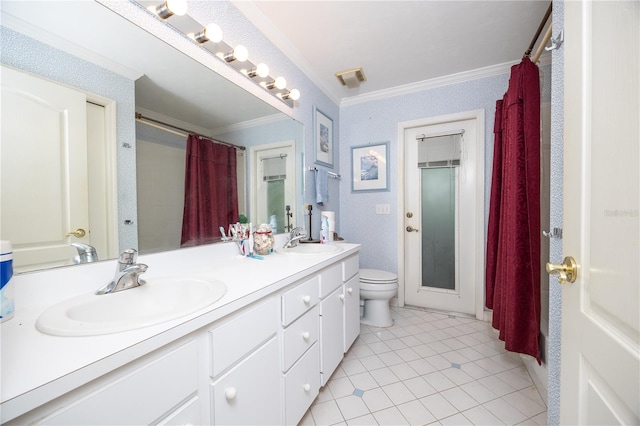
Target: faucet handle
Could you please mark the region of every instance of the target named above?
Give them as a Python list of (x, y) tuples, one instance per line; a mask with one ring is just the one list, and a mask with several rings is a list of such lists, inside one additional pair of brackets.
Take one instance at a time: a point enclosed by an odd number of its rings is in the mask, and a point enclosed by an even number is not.
[(136, 250), (132, 248), (125, 250), (120, 256), (118, 262), (125, 265), (130, 265), (134, 264), (137, 260), (137, 250)]

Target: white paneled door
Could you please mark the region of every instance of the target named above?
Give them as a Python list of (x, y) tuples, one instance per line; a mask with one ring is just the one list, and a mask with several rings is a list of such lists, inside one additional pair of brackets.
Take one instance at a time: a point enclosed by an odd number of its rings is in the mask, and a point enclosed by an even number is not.
[(75, 251), (69, 244), (73, 242), (89, 243), (89, 229), (87, 164), (86, 95), (77, 91), (3, 66), (1, 70), (2, 74), (1, 99), (1, 205), (2, 239), (12, 240), (14, 255), (14, 267), (19, 270), (62, 265), (70, 262)]
[(640, 1), (605, 1), (583, 2), (565, 2), (564, 87), (564, 232), (563, 247), (564, 255), (573, 257), (577, 265), (577, 279), (562, 286), (561, 424), (599, 425), (604, 424), (640, 424), (640, 221)]
[(482, 193), (477, 186), (483, 179), (478, 170), (477, 129), (477, 119), (458, 119), (442, 118), (440, 122), (406, 127), (404, 131), (404, 210), (402, 219), (404, 240), (404, 299), (406, 304), (444, 311), (476, 315), (477, 309), (476, 296), (478, 284), (477, 277), (477, 266), (481, 260), (483, 251), (478, 251), (478, 230), (483, 228), (478, 219), (483, 217), (483, 210), (480, 206)]

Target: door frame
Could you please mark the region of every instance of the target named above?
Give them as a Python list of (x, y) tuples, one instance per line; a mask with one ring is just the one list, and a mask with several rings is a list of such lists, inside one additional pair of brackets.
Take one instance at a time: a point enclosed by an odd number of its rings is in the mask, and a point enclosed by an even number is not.
[(405, 199), (404, 195), (405, 179), (405, 166), (404, 162), (405, 144), (405, 130), (412, 128), (466, 120), (476, 120), (476, 168), (477, 172), (476, 189), (475, 211), (482, 214), (476, 214), (476, 219), (474, 224), (475, 232), (475, 253), (473, 266), (475, 281), (475, 315), (477, 319), (488, 321), (492, 313), (484, 309), (485, 296), (484, 279), (485, 241), (486, 214), (485, 207), (485, 109), (478, 109), (469, 111), (449, 114), (440, 116), (417, 119), (398, 123), (398, 163), (397, 194), (398, 198), (396, 231), (398, 236), (397, 242), (398, 282), (399, 286), (397, 300), (398, 306), (405, 306), (405, 283), (404, 260), (405, 256), (404, 243), (405, 236), (404, 223)]

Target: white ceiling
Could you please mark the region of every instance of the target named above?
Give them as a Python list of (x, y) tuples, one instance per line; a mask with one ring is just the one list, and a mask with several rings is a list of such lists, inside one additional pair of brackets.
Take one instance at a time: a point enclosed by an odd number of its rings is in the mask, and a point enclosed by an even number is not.
[[(295, 1), (239, 1), (233, 2), (253, 23), (329, 96), (337, 102), (347, 98), (365, 94), (379, 93), (408, 85), (416, 85), (432, 79), (491, 66), (519, 61), (528, 47), (550, 3), (546, 0), (498, 1), (311, 1), (299, 0)], [(362, 66), (367, 79), (359, 88), (349, 89), (339, 83), (334, 73)]]

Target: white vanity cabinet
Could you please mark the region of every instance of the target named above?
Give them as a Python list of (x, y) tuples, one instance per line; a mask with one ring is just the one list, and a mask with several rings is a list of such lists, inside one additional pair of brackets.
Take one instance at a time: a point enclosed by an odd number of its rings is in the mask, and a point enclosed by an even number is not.
[(282, 385), (284, 401), (284, 424), (290, 425), (298, 423), (319, 393), (320, 381), (318, 340), (319, 322), (319, 274), (305, 280), (284, 293), (281, 298), (282, 310), (281, 350), (282, 356)]
[[(3, 420), (3, 425), (44, 424), (82, 425), (91, 424), (149, 424), (172, 425), (199, 424), (227, 425), (240, 424), (298, 424), (359, 333), (358, 253), (327, 262), (306, 274), (302, 273), (273, 289), (259, 288), (261, 296), (247, 292), (247, 300), (236, 299), (237, 307), (221, 307), (226, 313), (212, 311), (210, 320), (201, 316), (150, 338), (163, 343), (141, 340), (124, 349), (107, 354), (93, 363), (27, 392), (21, 403), (33, 404), (30, 408)], [(86, 344), (95, 345), (101, 337), (89, 337)], [(57, 391), (66, 387), (73, 390)]]
[(360, 333), (360, 307), (359, 284), (359, 257), (356, 255), (345, 259), (342, 263), (342, 278), (344, 282), (343, 286), (344, 302), (344, 343), (343, 350), (345, 354), (352, 345)]
[(324, 386), (359, 333), (360, 329), (359, 308), (359, 284), (358, 279), (359, 257), (355, 255), (322, 271), (320, 275), (320, 353), (321, 385)]
[(254, 307), (250, 307), (222, 322), (209, 331), (211, 347), (211, 408), (211, 423), (216, 425), (251, 424), (282, 424), (281, 411), (282, 401), (280, 389), (280, 363), (278, 333), (278, 300), (272, 297)]
[(199, 396), (198, 351), (197, 340), (189, 339), (185, 342), (170, 345), (120, 368), (99, 379), (76, 389), (5, 424), (8, 425), (41, 424), (52, 425), (74, 425), (103, 424), (115, 425), (136, 424), (202, 424), (201, 404), (208, 404)]

